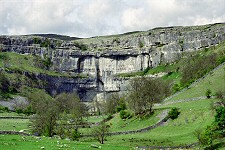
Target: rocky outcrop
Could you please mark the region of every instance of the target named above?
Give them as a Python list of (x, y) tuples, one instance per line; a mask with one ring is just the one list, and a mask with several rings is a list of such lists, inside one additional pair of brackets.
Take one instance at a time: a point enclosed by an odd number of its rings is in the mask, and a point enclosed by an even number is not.
[(14, 52), (22, 54), (32, 54), (39, 55), (43, 57), (49, 57), (53, 63), (52, 70), (60, 72), (76, 73), (80, 73), (88, 75), (88, 78), (78, 78), (54, 77), (43, 75), (36, 76), (39, 78), (48, 82), (50, 86), (47, 87), (50, 93), (59, 93), (65, 91), (73, 91), (75, 90), (85, 96), (84, 100), (91, 100), (97, 93), (121, 91), (126, 89), (125, 87), (129, 79), (125, 78), (121, 78), (117, 76), (118, 74), (142, 71), (148, 67), (155, 67), (161, 64), (167, 63), (171, 63), (181, 58), (184, 52), (196, 51), (205, 48), (217, 45), (225, 40), (225, 24), (214, 24), (201, 26), (185, 27), (176, 27), (158, 28), (143, 32), (138, 32), (129, 34), (101, 37), (97, 37), (86, 39), (81, 39), (74, 41), (65, 41), (54, 39), (49, 39), (44, 37), (30, 36), (0, 36), (0, 50), (3, 51)]

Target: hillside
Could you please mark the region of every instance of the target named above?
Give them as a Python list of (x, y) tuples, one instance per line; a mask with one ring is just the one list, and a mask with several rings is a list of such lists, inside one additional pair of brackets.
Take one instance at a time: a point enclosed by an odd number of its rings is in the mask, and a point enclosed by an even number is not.
[[(194, 134), (195, 131), (205, 128), (213, 123), (215, 113), (212, 108), (212, 103), (218, 101), (218, 99), (211, 99), (203, 98), (191, 101), (189, 100), (180, 102), (180, 100), (173, 98), (166, 101), (166, 103), (155, 107), (156, 113), (155, 115), (144, 119), (136, 118), (125, 120), (121, 120), (117, 113), (114, 118), (107, 122), (111, 127), (110, 132), (138, 130), (154, 124), (161, 118), (159, 118), (165, 110), (169, 110), (174, 107), (179, 108), (181, 113), (177, 119), (168, 121), (162, 125), (148, 131), (139, 133), (113, 135), (107, 138), (106, 144), (102, 145), (101, 144), (101, 149), (131, 149), (135, 147), (151, 149), (174, 148), (179, 148), (194, 144), (190, 149), (196, 149), (200, 147), (195, 145), (197, 138)], [(1, 142), (0, 143), (0, 148), (9, 149), (16, 147), (20, 149), (39, 149), (42, 147), (47, 147), (56, 148), (60, 146), (67, 148), (71, 148), (75, 146), (78, 149), (95, 149), (90, 146), (95, 145), (100, 146), (93, 138), (82, 138), (78, 141), (74, 142), (68, 142), (67, 140), (53, 139), (42, 137), (36, 142), (38, 138), (34, 137), (25, 137), (17, 135), (0, 135)], [(225, 71), (225, 65), (222, 65), (221, 67), (213, 71), (199, 82), (194, 84), (191, 88), (178, 94), (184, 101), (190, 97), (195, 98), (200, 96), (204, 96), (205, 92), (202, 88), (211, 81), (213, 83), (208, 86), (213, 92), (219, 89), (225, 89), (224, 79)], [(3, 119), (0, 128), (6, 130), (11, 130), (14, 128), (10, 120), (11, 119)], [(26, 128), (26, 124), (28, 125), (26, 118), (24, 121), (20, 120), (17, 121), (16, 129), (19, 130)], [(90, 133), (90, 128), (83, 128), (79, 130), (85, 134)], [(193, 89), (195, 91), (200, 91), (199, 95), (189, 91)], [(220, 141), (215, 141), (215, 143), (225, 142), (224, 140)], [(222, 144), (219, 149), (224, 149)], [(167, 101), (173, 101), (173, 103), (167, 103)], [(4, 114), (12, 116), (14, 114)], [(8, 126), (3, 125), (7, 122)], [(93, 118), (89, 119), (93, 121)]]
[[(0, 36), (0, 105), (0, 149), (94, 149), (98, 148), (105, 149), (198, 149), (211, 149), (218, 148), (225, 149), (225, 138), (217, 137), (210, 137), (207, 132), (214, 135), (214, 128), (216, 119), (215, 118), (218, 113), (216, 108), (223, 104), (225, 88), (225, 23), (200, 26), (182, 27), (162, 27), (146, 31), (134, 32), (118, 35), (106, 36), (72, 40), (70, 37), (51, 34), (46, 35), (8, 36)], [(127, 86), (136, 79), (143, 82), (135, 89), (141, 89), (141, 86), (151, 83), (154, 87), (145, 86), (138, 93), (153, 93), (148, 100), (153, 100), (151, 104), (147, 103), (145, 96), (140, 94), (135, 97), (128, 97), (136, 93)], [(139, 97), (147, 104), (140, 106), (139, 112), (134, 109), (128, 104), (134, 102), (134, 106), (139, 106), (137, 102)], [(210, 143), (200, 144), (198, 138), (205, 132)], [(177, 118), (171, 118), (170, 113), (174, 109), (178, 110)], [(99, 141), (96, 137), (98, 131), (105, 132)], [(158, 99), (156, 103), (152, 97)], [(153, 81), (158, 81), (156, 86)], [(100, 144), (102, 139), (105, 144)], [(157, 95), (157, 91), (163, 91)], [(155, 80), (146, 80), (150, 78)]]
[[(126, 86), (129, 82), (130, 76), (126, 76), (131, 73), (135, 75), (142, 73), (155, 68), (160, 69), (160, 66), (170, 66), (182, 59), (187, 57), (192, 56), (201, 51), (206, 51), (210, 48), (209, 52), (215, 51), (213, 48), (219, 45), (223, 45), (225, 37), (225, 23), (217, 23), (219, 24), (214, 24), (199, 26), (175, 27), (163, 27), (141, 32), (133, 32), (125, 34), (81, 39), (69, 41), (62, 40), (51, 35), (11, 36), (0, 36), (0, 50), (3, 52), (13, 52), (24, 55), (35, 55), (49, 63), (46, 73), (43, 76), (43, 71), (39, 70), (42, 75), (36, 74), (37, 80), (41, 80), (48, 83), (53, 88), (45, 88), (50, 95), (58, 94), (62, 92), (66, 92), (77, 91), (84, 102), (105, 96), (104, 92), (108, 93), (126, 91)], [(58, 74), (63, 74), (63, 76), (50, 76), (55, 72)], [(75, 77), (73, 79), (64, 77), (68, 74)], [(54, 85), (54, 80), (58, 80), (58, 84)], [(222, 50), (220, 51), (221, 58), (224, 54)], [(177, 76), (175, 71), (172, 75)], [(182, 68), (182, 62), (179, 67)]]

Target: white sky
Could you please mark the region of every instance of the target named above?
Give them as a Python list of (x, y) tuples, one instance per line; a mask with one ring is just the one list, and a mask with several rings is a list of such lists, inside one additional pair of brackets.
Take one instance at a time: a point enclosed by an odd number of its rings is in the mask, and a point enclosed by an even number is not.
[(53, 33), (81, 37), (89, 37), (93, 36), (115, 34), (133, 31), (147, 30), (156, 27), (180, 25), (197, 25), (220, 22), (225, 22), (225, 0), (0, 0), (0, 35), (4, 34), (11, 35), (25, 34), (44, 33)]

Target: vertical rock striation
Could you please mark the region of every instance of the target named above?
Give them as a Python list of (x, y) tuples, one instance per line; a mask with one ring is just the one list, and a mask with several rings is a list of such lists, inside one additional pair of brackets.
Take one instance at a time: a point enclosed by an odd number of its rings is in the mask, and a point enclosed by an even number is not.
[[(116, 92), (126, 90), (126, 86), (129, 80), (127, 79), (118, 77), (117, 74), (142, 71), (148, 67), (152, 68), (164, 63), (171, 63), (181, 58), (184, 52), (190, 52), (217, 45), (225, 40), (225, 24), (223, 23), (209, 25), (186, 27), (177, 27), (157, 28), (143, 32), (128, 33), (120, 35), (101, 37), (97, 37), (86, 39), (80, 39), (75, 41), (65, 41), (54, 39), (49, 39), (44, 37), (32, 36), (0, 36), (0, 50), (3, 52), (15, 52), (21, 54), (30, 54), (39, 55), (43, 57), (49, 57), (53, 63), (52, 70), (60, 72), (67, 72), (71, 74), (78, 73), (87, 75), (87, 78), (73, 77), (54, 77), (41, 74), (36, 76), (36, 78), (46, 81), (50, 84), (45, 88), (51, 93), (60, 93), (64, 91), (68, 92), (77, 91), (85, 101), (92, 100), (97, 94), (107, 92)], [(84, 50), (76, 43), (81, 43), (87, 46), (88, 50)]]

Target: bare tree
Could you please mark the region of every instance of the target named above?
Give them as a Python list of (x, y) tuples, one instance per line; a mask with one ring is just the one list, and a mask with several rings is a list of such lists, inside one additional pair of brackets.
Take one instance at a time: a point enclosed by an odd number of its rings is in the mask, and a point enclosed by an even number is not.
[(97, 141), (98, 141), (102, 144), (104, 144), (104, 142), (106, 138), (109, 134), (109, 126), (107, 125), (103, 122), (101, 122), (98, 126), (93, 129), (93, 134)]

